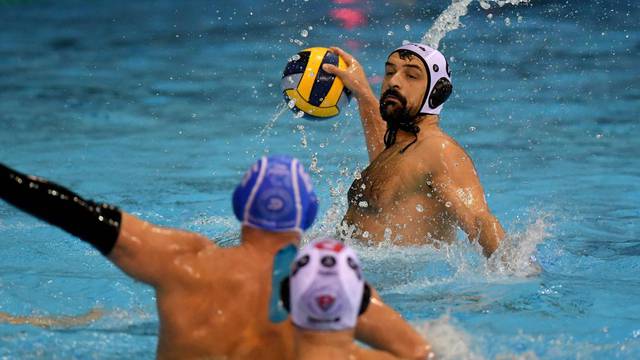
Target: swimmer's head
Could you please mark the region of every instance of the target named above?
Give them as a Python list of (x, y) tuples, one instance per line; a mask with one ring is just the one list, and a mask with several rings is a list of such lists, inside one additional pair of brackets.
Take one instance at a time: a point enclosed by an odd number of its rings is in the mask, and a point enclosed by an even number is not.
[(326, 238), (313, 241), (300, 250), (293, 264), (290, 276), (283, 284), (282, 299), (285, 306), (290, 310), (292, 322), (298, 327), (306, 330), (333, 331), (350, 329), (356, 327), (357, 317), (365, 311), (369, 303), (370, 297), (370, 289), (365, 283), (359, 261), (354, 251), (341, 242), (330, 238)]
[(389, 56), (385, 65), (385, 75), (382, 87), (382, 93), (380, 101), (380, 108), (382, 116), (387, 122), (400, 121), (409, 122), (419, 115), (430, 114), (438, 115), (441, 111), (442, 105), (448, 98), (452, 91), (449, 66), (444, 56), (438, 51), (423, 44), (409, 43), (394, 50)]
[(297, 159), (286, 156), (270, 156), (261, 158), (247, 171), (242, 181), (236, 188), (233, 195), (233, 207), (236, 217), (245, 225), (264, 230), (276, 232), (295, 231), (301, 232), (309, 228), (315, 219), (318, 208), (318, 201), (310, 177)]

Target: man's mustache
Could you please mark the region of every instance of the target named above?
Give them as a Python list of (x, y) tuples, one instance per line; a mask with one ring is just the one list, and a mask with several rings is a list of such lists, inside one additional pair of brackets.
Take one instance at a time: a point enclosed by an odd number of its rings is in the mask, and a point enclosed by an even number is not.
[(383, 106), (386, 102), (384, 101), (390, 96), (396, 99), (401, 103), (403, 107), (406, 106), (407, 101), (405, 97), (398, 92), (397, 90), (393, 89), (388, 89), (382, 94), (380, 102)]

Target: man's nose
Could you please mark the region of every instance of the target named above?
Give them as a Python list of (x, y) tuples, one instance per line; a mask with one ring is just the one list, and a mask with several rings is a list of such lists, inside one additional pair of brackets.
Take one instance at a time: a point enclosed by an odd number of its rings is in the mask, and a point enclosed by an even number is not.
[(398, 89), (402, 88), (401, 87), (401, 80), (399, 76), (399, 72), (398, 72), (394, 74), (389, 78), (388, 83), (389, 88)]

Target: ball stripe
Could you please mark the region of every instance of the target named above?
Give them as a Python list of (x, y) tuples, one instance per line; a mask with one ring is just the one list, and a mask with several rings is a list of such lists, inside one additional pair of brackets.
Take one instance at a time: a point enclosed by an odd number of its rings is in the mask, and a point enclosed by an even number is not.
[(327, 64), (338, 65), (338, 56), (332, 52), (326, 51), (321, 64), (320, 65), (314, 86), (313, 87), (309, 99), (310, 103), (315, 106), (319, 106), (327, 96), (333, 84), (336, 77), (333, 75), (326, 72), (322, 69), (322, 64)]
[[(331, 83), (331, 87), (327, 93), (325, 94), (324, 99), (319, 106), (322, 107), (326, 107), (337, 103), (344, 89), (343, 83), (340, 78), (335, 78)], [(344, 69), (346, 68), (346, 64), (343, 59), (338, 57), (339, 61), (337, 64), (339, 68)]]
[(340, 109), (336, 106), (324, 107), (318, 107), (311, 104), (304, 99), (301, 96), (296, 89), (289, 89), (285, 91), (285, 95), (289, 98), (295, 100), (295, 108), (301, 110), (310, 115), (316, 117), (324, 118), (325, 117), (330, 117), (338, 115)]
[(305, 68), (307, 65), (311, 52), (309, 51), (304, 51), (299, 53), (298, 54), (300, 58), (294, 61), (290, 61), (287, 65), (284, 71), (283, 76), (284, 77), (295, 74), (303, 73)]
[(316, 78), (319, 72), (320, 66), (322, 63), (325, 54), (328, 50), (321, 48), (310, 48), (311, 53), (305, 72), (299, 85), (298, 86), (298, 91), (305, 100), (309, 101), (311, 93), (316, 82)]

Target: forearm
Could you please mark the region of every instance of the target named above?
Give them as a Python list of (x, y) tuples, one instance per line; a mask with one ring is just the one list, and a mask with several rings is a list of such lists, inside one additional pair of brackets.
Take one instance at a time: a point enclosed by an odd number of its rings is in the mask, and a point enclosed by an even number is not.
[(68, 189), (42, 179), (23, 174), (0, 164), (0, 198), (20, 209), (50, 224), (58, 227), (92, 245), (104, 255), (108, 255), (114, 246), (120, 231), (121, 213), (119, 209), (107, 204), (98, 204), (82, 198)]
[(477, 235), (476, 236), (480, 245), (482, 246), (484, 255), (488, 258), (496, 251), (505, 234), (501, 224), (493, 215), (489, 214), (478, 218), (476, 222)]
[(382, 350), (404, 359), (426, 359), (431, 349), (428, 343), (399, 314), (381, 301), (379, 297), (375, 295), (368, 309), (363, 315), (359, 317), (356, 329), (356, 338), (360, 341), (376, 349)]
[(384, 149), (384, 136), (386, 129), (386, 124), (380, 114), (379, 102), (369, 87), (362, 91), (357, 97), (360, 116), (363, 128), (370, 161), (376, 158)]

